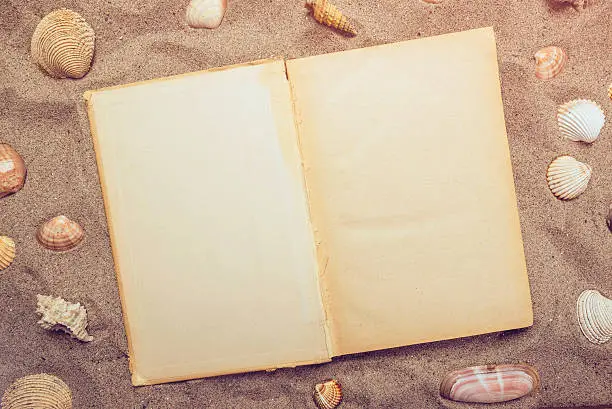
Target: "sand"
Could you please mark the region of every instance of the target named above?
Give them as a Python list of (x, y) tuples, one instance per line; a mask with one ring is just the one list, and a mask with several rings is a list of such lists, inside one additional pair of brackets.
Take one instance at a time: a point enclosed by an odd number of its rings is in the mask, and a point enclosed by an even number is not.
[[(0, 392), (16, 378), (41, 371), (56, 374), (73, 388), (75, 408), (310, 408), (313, 383), (332, 376), (344, 383), (345, 408), (464, 408), (468, 406), (440, 399), (438, 384), (445, 372), (468, 365), (523, 361), (538, 367), (543, 385), (538, 394), (498, 407), (523, 408), (603, 405), (612, 403), (612, 344), (593, 346), (581, 335), (575, 316), (575, 301), (582, 289), (595, 288), (612, 297), (612, 237), (603, 222), (612, 198), (612, 124), (606, 124), (601, 139), (591, 146), (563, 141), (556, 130), (556, 106), (576, 97), (595, 99), (612, 117), (612, 104), (605, 91), (612, 80), (612, 4), (607, 0), (592, 0), (581, 13), (543, 0), (523, 1), (491, 0), (444, 0), (437, 6), (415, 0), (393, 1), (337, 0), (337, 5), (358, 22), (359, 35), (351, 40), (315, 23), (299, 1), (231, 1), (222, 27), (212, 31), (187, 29), (183, 22), (186, 1), (30, 1), (4, 0), (0, 12), (0, 142), (9, 143), (23, 155), (30, 171), (26, 185), (18, 194), (0, 200), (0, 233), (15, 238), (19, 255), (13, 266), (0, 273)], [(497, 38), (505, 112), (536, 323), (528, 329), (338, 358), (328, 364), (138, 388), (131, 387), (126, 342), (99, 181), (82, 95), (87, 90), (276, 56), (300, 57), (493, 25)], [(35, 26), (45, 14), (64, 5), (81, 13), (97, 31), (97, 47), (92, 71), (82, 80), (52, 80), (31, 63), (29, 45)], [(36, 293), (59, 295), (86, 304), (95, 341), (84, 345), (65, 336), (48, 333), (36, 325)], [(595, 172), (586, 193), (568, 204), (555, 199), (548, 190), (544, 175), (548, 163), (557, 155), (567, 153), (590, 164)], [(48, 253), (35, 242), (35, 229), (46, 219), (62, 213), (80, 222), (87, 231), (87, 242), (76, 251), (60, 255)], [(565, 48), (570, 64), (560, 76), (547, 82), (534, 77), (532, 54), (539, 48), (553, 44)]]

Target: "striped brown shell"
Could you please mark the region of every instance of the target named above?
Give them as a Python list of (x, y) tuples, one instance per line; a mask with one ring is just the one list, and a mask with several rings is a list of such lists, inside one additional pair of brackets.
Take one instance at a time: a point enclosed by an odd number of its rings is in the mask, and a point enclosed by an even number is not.
[(541, 79), (551, 79), (558, 75), (563, 69), (567, 60), (567, 55), (561, 48), (554, 46), (550, 46), (541, 49), (536, 52), (534, 56), (536, 63), (535, 76)]
[(339, 382), (333, 379), (315, 385), (314, 399), (315, 403), (319, 409), (333, 409), (340, 405), (343, 396), (341, 386)]
[(77, 13), (68, 9), (60, 9), (50, 13), (42, 19), (36, 28), (31, 40), (31, 51), (34, 61), (53, 78), (81, 78), (89, 71), (93, 57), (94, 52), (95, 34), (90, 25)]
[(72, 395), (68, 386), (58, 377), (43, 373), (41, 374), (26, 376), (18, 379), (7, 389), (2, 398), (2, 409), (72, 409)]
[(0, 143), (0, 198), (4, 197), (17, 192), (24, 186), (26, 178), (27, 169), (24, 161), (17, 151), (8, 144)]
[(10, 266), (14, 260), (16, 255), (16, 247), (14, 242), (11, 238), (4, 236), (0, 236), (0, 271), (4, 270)]
[(332, 4), (326, 0), (306, 0), (306, 7), (312, 8), (314, 18), (321, 24), (334, 28), (348, 35), (352, 36), (356, 35), (356, 31), (347, 17)]
[(37, 239), (41, 245), (50, 250), (58, 252), (68, 251), (79, 245), (85, 237), (84, 231), (79, 224), (62, 215), (60, 215), (44, 223), (39, 229), (37, 233)]

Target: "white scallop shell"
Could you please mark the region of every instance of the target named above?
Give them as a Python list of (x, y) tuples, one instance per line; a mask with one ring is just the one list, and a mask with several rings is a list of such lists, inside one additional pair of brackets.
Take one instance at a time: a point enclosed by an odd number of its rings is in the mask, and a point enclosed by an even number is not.
[(222, 22), (227, 6), (227, 0), (191, 0), (191, 1), (186, 10), (186, 21), (188, 25), (194, 28), (207, 28), (212, 29), (218, 27)]
[(5, 392), (2, 398), (1, 407), (5, 409), (72, 409), (72, 394), (69, 387), (59, 378), (53, 375), (41, 373), (42, 374), (30, 375), (17, 379)]
[(582, 332), (589, 341), (595, 344), (601, 344), (609, 341), (612, 337), (612, 300), (607, 298), (597, 291), (593, 290), (585, 290), (579, 296), (577, 302), (577, 312), (579, 324)]
[(596, 103), (590, 100), (578, 99), (569, 102), (559, 107), (557, 116), (559, 128), (564, 137), (574, 141), (579, 141), (591, 143), (598, 138), (605, 123), (605, 115), (601, 107)]
[(592, 170), (590, 166), (581, 162), (570, 156), (560, 156), (553, 161), (549, 166), (547, 172), (547, 179), (550, 190), (556, 197), (562, 200), (570, 200), (575, 198), (585, 191), (592, 174)]

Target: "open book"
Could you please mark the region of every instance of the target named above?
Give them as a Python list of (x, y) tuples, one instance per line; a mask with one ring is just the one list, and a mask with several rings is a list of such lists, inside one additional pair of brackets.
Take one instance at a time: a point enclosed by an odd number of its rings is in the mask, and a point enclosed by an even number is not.
[(532, 310), (504, 120), (493, 30), (484, 29), (293, 60), (268, 60), (89, 92), (85, 94), (95, 145), (124, 314), (134, 385), (144, 385), (210, 376), (325, 362), (336, 356), (530, 326)]

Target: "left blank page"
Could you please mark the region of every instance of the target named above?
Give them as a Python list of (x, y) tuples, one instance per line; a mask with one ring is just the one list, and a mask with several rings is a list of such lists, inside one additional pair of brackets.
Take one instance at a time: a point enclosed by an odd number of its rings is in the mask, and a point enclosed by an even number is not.
[(215, 71), (198, 73), (86, 93), (117, 273), (130, 351), (132, 383), (140, 385), (328, 361), (324, 317), (317, 279), (317, 264), (304, 187), (289, 89), (283, 61), (270, 61)]

